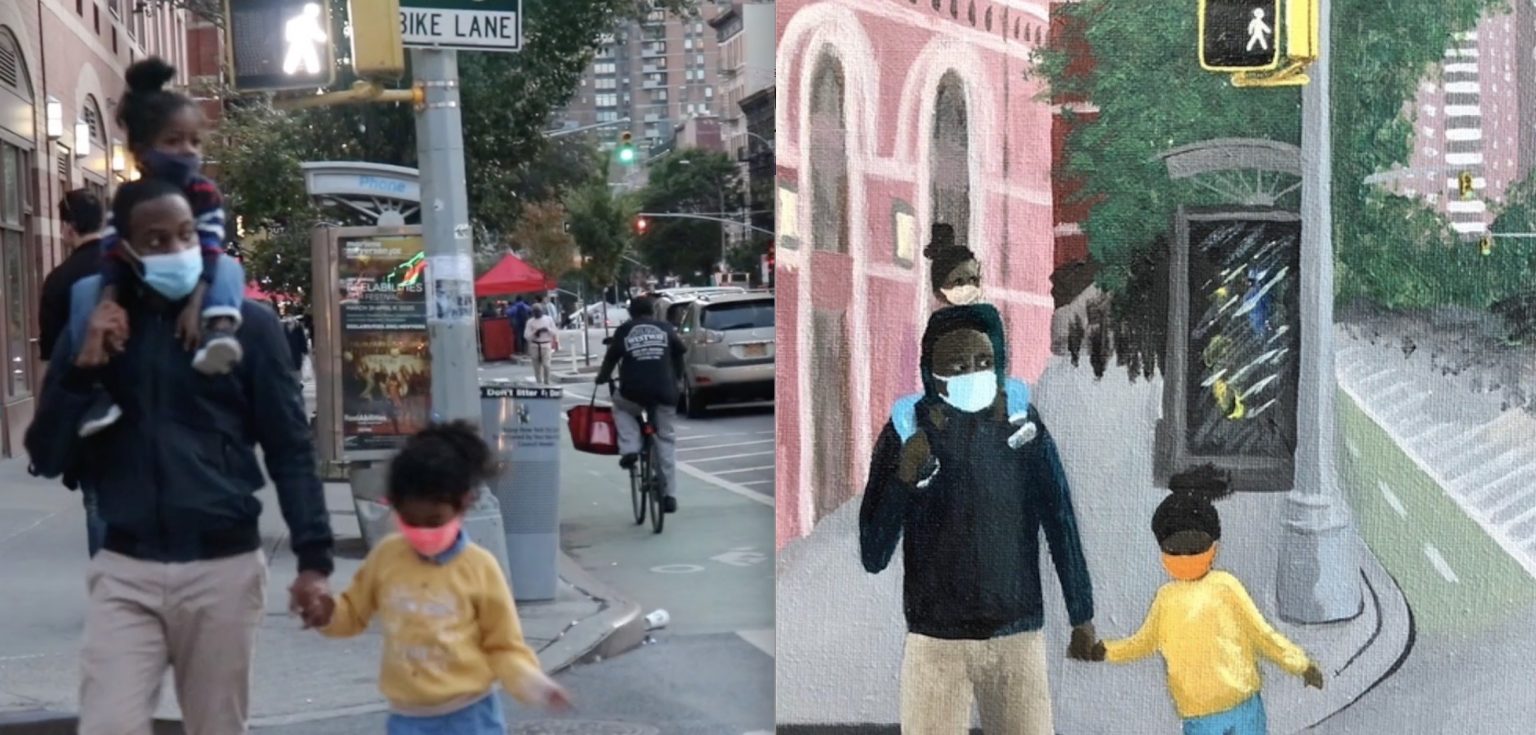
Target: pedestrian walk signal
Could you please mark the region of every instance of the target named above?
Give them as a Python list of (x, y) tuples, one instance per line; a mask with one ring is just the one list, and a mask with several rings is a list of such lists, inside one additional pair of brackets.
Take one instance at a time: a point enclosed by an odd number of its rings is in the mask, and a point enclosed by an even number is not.
[(243, 92), (323, 88), (334, 82), (334, 42), (331, 36), (331, 14), (328, 0), (225, 0), (225, 18), (229, 44), (229, 62), (236, 90)]
[(1222, 72), (1263, 71), (1278, 68), (1281, 56), (1278, 31), (1281, 26), (1280, 15), (1280, 0), (1199, 0), (1199, 17), (1200, 64), (1204, 70)]

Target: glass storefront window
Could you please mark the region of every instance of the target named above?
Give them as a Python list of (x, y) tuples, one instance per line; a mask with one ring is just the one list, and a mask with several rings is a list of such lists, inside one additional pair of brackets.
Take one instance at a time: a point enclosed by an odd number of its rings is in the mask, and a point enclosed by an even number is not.
[(31, 364), (28, 338), (30, 331), (30, 292), (27, 274), (26, 228), (29, 211), (27, 154), (19, 148), (0, 143), (0, 291), (3, 295), (4, 320), (4, 397), (10, 400), (31, 395)]

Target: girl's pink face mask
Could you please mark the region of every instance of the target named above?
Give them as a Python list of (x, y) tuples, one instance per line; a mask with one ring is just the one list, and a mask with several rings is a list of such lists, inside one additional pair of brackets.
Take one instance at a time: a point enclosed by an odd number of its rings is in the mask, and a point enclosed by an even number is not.
[(434, 557), (450, 548), (458, 538), (462, 525), (462, 518), (456, 517), (441, 527), (416, 527), (407, 524), (396, 515), (396, 521), (398, 529), (407, 542), (420, 554), (427, 557)]

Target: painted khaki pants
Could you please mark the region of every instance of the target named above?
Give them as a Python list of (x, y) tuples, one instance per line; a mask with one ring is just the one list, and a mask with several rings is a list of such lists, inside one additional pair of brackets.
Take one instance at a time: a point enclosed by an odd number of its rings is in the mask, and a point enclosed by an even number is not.
[(256, 630), (264, 612), (268, 568), (261, 551), (210, 561), (175, 564), (139, 561), (107, 550), (94, 557), (88, 571), (89, 598), (83, 645), (79, 735), (149, 735), (166, 667), (171, 666), (187, 735), (242, 735), (247, 732), (251, 665)]
[(978, 703), (982, 731), (988, 735), (1054, 735), (1043, 632), (1033, 631), (987, 640), (944, 640), (913, 634), (907, 635), (901, 678), (901, 728), (904, 735), (961, 735), (970, 731), (972, 702)]

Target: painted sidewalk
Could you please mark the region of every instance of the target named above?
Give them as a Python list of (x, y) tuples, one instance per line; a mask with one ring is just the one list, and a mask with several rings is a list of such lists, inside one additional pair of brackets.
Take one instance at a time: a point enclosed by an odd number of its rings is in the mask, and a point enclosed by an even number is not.
[[(781, 732), (833, 732), (815, 727), (781, 727), (785, 725), (867, 725), (851, 731), (890, 732), (898, 719), (899, 675), (903, 636), (900, 553), (886, 572), (869, 576), (860, 565), (857, 544), (857, 499), (822, 521), (810, 537), (794, 542), (781, 552), (778, 563), (778, 697)], [(1098, 383), (1087, 365), (1075, 370), (1065, 358), (1054, 358), (1037, 387), (1037, 403), (1060, 448), (1070, 482), (1095, 591), (1096, 625), (1102, 637), (1122, 637), (1137, 629), (1157, 588), (1167, 580), (1148, 526), (1151, 513), (1166, 494), (1152, 483), (1153, 428), (1161, 409), (1161, 381), (1129, 383), (1123, 370), (1112, 370)], [(1397, 585), (1363, 545), (1359, 556), (1363, 612), (1352, 621), (1324, 626), (1292, 626), (1278, 619), (1274, 596), (1284, 495), (1247, 493), (1219, 502), (1224, 532), (1218, 566), (1237, 574), (1267, 617), (1322, 664), (1328, 676), (1326, 691), (1305, 690), (1300, 681), (1267, 664), (1264, 694), (1273, 733), (1296, 733), (1342, 711), (1394, 670), (1411, 645), (1413, 619)], [(1044, 572), (1046, 627), (1056, 728), (1061, 735), (1178, 731), (1178, 722), (1167, 694), (1163, 666), (1157, 658), (1124, 667), (1066, 660), (1067, 622), (1054, 571)], [(1148, 710), (1146, 702), (1169, 703)]]

